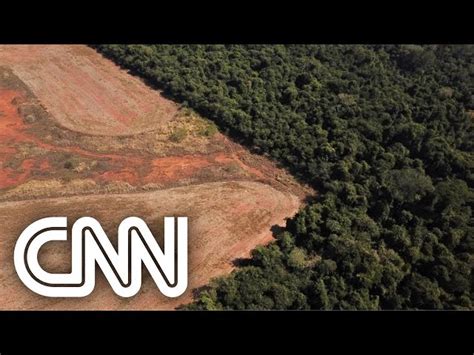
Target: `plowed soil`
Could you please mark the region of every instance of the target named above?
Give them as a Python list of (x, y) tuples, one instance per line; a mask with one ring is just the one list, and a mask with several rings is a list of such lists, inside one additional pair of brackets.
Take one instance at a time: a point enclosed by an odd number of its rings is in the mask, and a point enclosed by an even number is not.
[(33, 92), (60, 124), (72, 130), (88, 134), (101, 135), (129, 135), (151, 130), (168, 121), (177, 113), (177, 105), (163, 98), (158, 91), (151, 90), (138, 79), (129, 75), (110, 61), (103, 60), (93, 49), (83, 46), (37, 46), (0, 46), (0, 64), (13, 68), (16, 74)]
[[(207, 134), (210, 122), (182, 108), (86, 46), (0, 46), (0, 265), (0, 309), (172, 309), (191, 300), (194, 292), (214, 277), (230, 272), (236, 259), (246, 257), (255, 246), (272, 240), (271, 226), (285, 224), (285, 218), (293, 216), (308, 195), (315, 193), (296, 181), (293, 177), (262, 156), (255, 155), (220, 133)], [(183, 215), (189, 217), (190, 260), (189, 287), (185, 295), (175, 300), (164, 298), (147, 275), (140, 295), (130, 299), (123, 299), (115, 295), (100, 275), (94, 293), (80, 300), (48, 299), (34, 294), (21, 284), (13, 268), (13, 246), (22, 230), (41, 216), (68, 215), (70, 223), (83, 215), (91, 215), (99, 219), (113, 239), (116, 235), (116, 228), (123, 218), (130, 215), (139, 216), (149, 223), (158, 238), (161, 234), (160, 223), (165, 215)], [(68, 267), (68, 243), (52, 243), (42, 250), (45, 266), (60, 270)]]
[[(232, 260), (248, 257), (249, 253), (256, 245), (268, 243), (272, 238), (269, 227), (284, 223), (284, 218), (296, 212), (301, 202), (293, 195), (276, 190), (267, 185), (253, 182), (217, 182), (136, 194), (87, 196), (3, 203), (0, 207), (0, 225), (4, 226), (0, 243), (0, 262), (3, 267), (0, 272), (0, 308), (72, 309), (169, 309), (191, 301), (194, 290), (206, 284), (210, 278), (229, 272), (233, 267)], [(97, 273), (96, 289), (90, 296), (80, 299), (53, 299), (40, 296), (26, 289), (17, 276), (13, 268), (13, 251), (15, 239), (10, 236), (18, 236), (24, 228), (24, 220), (31, 220), (54, 215), (68, 215), (71, 221), (85, 215), (90, 215), (101, 221), (110, 238), (115, 242), (117, 222), (130, 215), (141, 215), (157, 237), (162, 237), (162, 217), (172, 215), (189, 217), (189, 286), (187, 292), (175, 300), (162, 296), (148, 273), (144, 274), (142, 290), (134, 298), (124, 299), (114, 294), (101, 272)], [(53, 242), (43, 248), (39, 259), (46, 271), (67, 272), (70, 261), (70, 245), (66, 242)]]

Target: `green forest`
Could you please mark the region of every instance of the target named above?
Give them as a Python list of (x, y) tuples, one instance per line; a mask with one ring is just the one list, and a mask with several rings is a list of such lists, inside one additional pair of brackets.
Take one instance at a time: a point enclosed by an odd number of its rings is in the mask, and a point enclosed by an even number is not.
[(221, 130), (260, 154), (267, 155), (317, 190), (318, 197), (309, 203), (277, 233), (275, 243), (254, 250), (251, 258), (230, 275), (215, 280), (202, 290), (188, 309), (222, 310), (269, 309), (375, 310), (382, 309), (474, 309), (473, 274), (474, 252), (474, 151), (474, 46), (461, 45), (101, 45), (95, 47), (103, 54), (163, 91), (168, 96), (215, 122)]

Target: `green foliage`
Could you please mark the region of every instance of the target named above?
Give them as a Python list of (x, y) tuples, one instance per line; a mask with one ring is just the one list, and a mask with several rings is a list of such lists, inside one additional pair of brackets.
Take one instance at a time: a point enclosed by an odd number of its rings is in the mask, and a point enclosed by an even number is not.
[(388, 171), (386, 175), (387, 177), (385, 183), (389, 192), (394, 199), (403, 202), (413, 202), (418, 201), (423, 197), (434, 190), (431, 179), (422, 172), (414, 169), (407, 169), (397, 170), (393, 169)]
[(186, 128), (182, 127), (178, 127), (170, 134), (169, 139), (173, 142), (178, 143), (183, 141), (187, 136), (187, 132)]
[(72, 170), (74, 167), (74, 163), (71, 161), (69, 160), (64, 163), (64, 168), (70, 170)]
[(287, 263), (289, 267), (292, 267), (298, 269), (304, 269), (307, 265), (307, 256), (305, 250), (301, 248), (294, 248), (288, 255), (288, 259)]
[(201, 128), (200, 126), (199, 133), (200, 135), (206, 137), (211, 137), (218, 132), (218, 129), (215, 123), (211, 121), (206, 120), (204, 125)]
[(406, 45), (401, 47), (398, 57), (398, 63), (400, 67), (406, 70), (411, 71), (424, 70), (432, 66), (436, 59), (435, 54), (430, 50), (418, 45)]
[(290, 221), (271, 246), (255, 249), (249, 265), (240, 268), (229, 276), (217, 280), (189, 307), (195, 309), (452, 309), (473, 308), (474, 223), (473, 218), (474, 148), (473, 121), (469, 114), (474, 108), (474, 46), (436, 45), (427, 46), (357, 45), (179, 45), (135, 46), (111, 45), (97, 47), (106, 55), (157, 85), (168, 94), (213, 121), (223, 130), (285, 165), (296, 175), (317, 188), (319, 198), (304, 208)]

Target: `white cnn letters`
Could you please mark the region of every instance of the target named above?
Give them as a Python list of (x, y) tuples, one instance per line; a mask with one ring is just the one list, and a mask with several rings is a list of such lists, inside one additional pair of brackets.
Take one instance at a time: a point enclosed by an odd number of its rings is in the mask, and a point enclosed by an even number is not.
[(45, 243), (52, 241), (67, 241), (67, 217), (47, 217), (34, 222), (23, 231), (16, 244), (14, 252), (14, 264), (21, 281), (34, 292), (47, 297), (84, 297), (90, 294), (95, 286), (95, 277), (96, 263), (101, 269), (115, 293), (123, 297), (133, 297), (140, 289), (142, 281), (142, 264), (146, 267), (160, 291), (167, 297), (177, 297), (184, 293), (187, 287), (188, 277), (188, 225), (187, 217), (164, 217), (164, 251), (158, 244), (145, 222), (137, 217), (129, 217), (123, 220), (118, 228), (118, 247), (116, 251), (96, 218), (84, 217), (77, 220), (72, 227), (72, 253), (70, 273), (49, 273), (40, 266), (38, 260), (38, 252)]

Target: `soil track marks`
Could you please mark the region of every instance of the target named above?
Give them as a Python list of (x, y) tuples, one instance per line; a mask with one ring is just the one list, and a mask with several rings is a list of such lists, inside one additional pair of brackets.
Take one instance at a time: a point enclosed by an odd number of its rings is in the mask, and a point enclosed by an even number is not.
[[(248, 257), (249, 253), (256, 245), (268, 243), (272, 238), (269, 226), (284, 223), (284, 219), (297, 211), (301, 201), (292, 194), (278, 191), (267, 185), (253, 182), (222, 182), (189, 186), (137, 194), (88, 196), (30, 201), (7, 202), (0, 205), (0, 223), (3, 227), (0, 233), (0, 262), (2, 266), (0, 273), (0, 309), (172, 309), (191, 300), (193, 290), (207, 284), (210, 278), (229, 272), (233, 268), (232, 261), (238, 258)], [(162, 241), (162, 216), (184, 215), (189, 217), (189, 287), (185, 294), (176, 299), (170, 299), (162, 296), (150, 276), (145, 271), (142, 289), (134, 298), (124, 299), (114, 294), (101, 272), (97, 273), (97, 286), (90, 296), (79, 299), (52, 299), (39, 296), (28, 290), (17, 277), (12, 264), (15, 238), (24, 229), (24, 220), (31, 220), (54, 215), (67, 215), (71, 224), (80, 216), (89, 215), (101, 221), (109, 237), (116, 244), (117, 222), (130, 215), (142, 215), (157, 238)], [(50, 272), (70, 272), (70, 242), (51, 242), (40, 251), (40, 263)], [(19, 219), (18, 214), (25, 218)]]
[(92, 49), (84, 46), (46, 45), (26, 46), (28, 45), (0, 46), (0, 65), (11, 67), (19, 78), (30, 88), (33, 93), (47, 108), (57, 122), (69, 129), (83, 133), (98, 135), (130, 135), (152, 130), (173, 118), (179, 108), (173, 102), (162, 97), (158, 91), (150, 90), (143, 82), (120, 69), (112, 62), (104, 59)]

